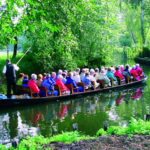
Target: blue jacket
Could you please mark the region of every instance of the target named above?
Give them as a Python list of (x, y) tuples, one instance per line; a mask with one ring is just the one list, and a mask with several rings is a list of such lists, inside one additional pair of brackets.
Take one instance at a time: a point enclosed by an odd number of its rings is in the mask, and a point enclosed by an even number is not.
[(91, 85), (90, 79), (89, 79), (85, 76), (82, 81), (83, 83), (84, 81), (85, 86), (87, 86)]
[(42, 87), (46, 87), (47, 89), (47, 91), (54, 90), (54, 86), (53, 82), (49, 79), (48, 80), (47, 78), (43, 80), (41, 85)]
[(72, 84), (75, 89), (77, 86), (74, 80), (69, 77), (67, 77), (66, 85), (67, 84)]

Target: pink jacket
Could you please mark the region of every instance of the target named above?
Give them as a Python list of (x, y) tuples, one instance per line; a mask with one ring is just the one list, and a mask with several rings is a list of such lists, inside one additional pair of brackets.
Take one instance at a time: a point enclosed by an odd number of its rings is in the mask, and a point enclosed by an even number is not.
[(135, 80), (139, 80), (139, 77), (136, 70), (135, 69), (131, 69), (130, 72), (131, 76), (132, 74)]
[(58, 85), (62, 91), (63, 93), (66, 89), (66, 91), (70, 91), (64, 84), (62, 81), (63, 80), (57, 79), (56, 80), (56, 85)]
[(123, 77), (119, 70), (117, 70), (114, 74), (115, 77), (120, 77), (122, 81)]
[(30, 87), (34, 93), (39, 93), (40, 91), (36, 83), (33, 79), (30, 79), (28, 83), (28, 87)]
[(142, 75), (143, 75), (143, 71), (139, 66), (136, 70), (136, 71), (139, 76)]

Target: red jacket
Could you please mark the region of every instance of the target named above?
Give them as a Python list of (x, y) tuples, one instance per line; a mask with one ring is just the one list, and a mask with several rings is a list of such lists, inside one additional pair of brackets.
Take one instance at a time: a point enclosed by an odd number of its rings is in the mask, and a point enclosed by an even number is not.
[(115, 77), (120, 77), (122, 81), (123, 77), (119, 70), (117, 70), (114, 74)]
[(70, 91), (64, 84), (62, 81), (63, 80), (57, 79), (56, 80), (56, 85), (58, 85), (63, 93), (65, 90), (67, 91)]
[(131, 69), (130, 72), (131, 76), (132, 74), (135, 80), (139, 80), (139, 77), (137, 71), (135, 69)]
[(28, 83), (28, 87), (30, 87), (34, 93), (39, 93), (40, 91), (40, 90), (37, 85), (35, 81), (32, 79), (30, 79)]

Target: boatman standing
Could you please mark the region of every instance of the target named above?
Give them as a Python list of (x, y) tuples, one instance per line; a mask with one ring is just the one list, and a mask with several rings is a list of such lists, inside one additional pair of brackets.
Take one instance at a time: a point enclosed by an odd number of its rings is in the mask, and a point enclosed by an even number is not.
[(16, 92), (16, 77), (15, 70), (18, 71), (19, 69), (19, 67), (17, 65), (13, 64), (11, 64), (10, 59), (7, 59), (6, 61), (6, 65), (4, 67), (2, 73), (4, 79), (4, 75), (6, 75), (7, 85), (7, 97), (10, 98), (11, 98), (11, 89), (13, 89), (13, 94), (17, 93)]

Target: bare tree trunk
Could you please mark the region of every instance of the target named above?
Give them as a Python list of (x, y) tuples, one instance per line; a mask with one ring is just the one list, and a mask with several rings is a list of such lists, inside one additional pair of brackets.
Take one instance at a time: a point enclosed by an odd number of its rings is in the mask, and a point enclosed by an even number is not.
[(11, 58), (15, 58), (17, 54), (18, 39), (16, 35), (15, 39), (16, 43), (14, 46), (13, 57)]
[(133, 30), (130, 30), (131, 38), (132, 36), (132, 41), (135, 46), (135, 50), (136, 48), (136, 40), (132, 31)]
[(141, 0), (141, 33), (143, 44), (143, 48), (145, 44), (144, 28), (143, 25), (143, 17), (144, 5), (143, 0)]

